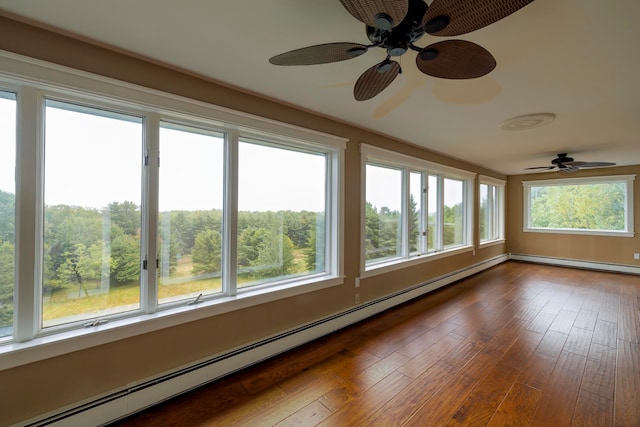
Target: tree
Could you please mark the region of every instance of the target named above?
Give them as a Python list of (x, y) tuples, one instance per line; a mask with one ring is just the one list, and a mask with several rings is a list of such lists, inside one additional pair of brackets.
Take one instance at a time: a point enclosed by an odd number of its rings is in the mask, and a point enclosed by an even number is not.
[(221, 268), (221, 259), (222, 255), (221, 240), (221, 236), (219, 232), (215, 230), (206, 230), (199, 233), (198, 234), (195, 239), (195, 243), (192, 251), (193, 271), (194, 274), (210, 273), (220, 272)]
[(62, 279), (65, 283), (78, 283), (78, 296), (81, 296), (81, 292), (84, 291), (85, 296), (90, 296), (85, 285), (88, 280), (100, 278), (101, 272), (101, 258), (99, 248), (95, 244), (90, 251), (82, 244), (75, 244), (72, 251), (64, 254), (66, 260), (59, 268), (58, 273), (58, 277)]
[(112, 223), (120, 227), (124, 233), (131, 236), (136, 236), (139, 232), (141, 219), (138, 207), (135, 203), (128, 201), (122, 202), (124, 203), (113, 202), (108, 205), (108, 210)]
[(140, 278), (140, 264), (141, 260), (140, 253), (140, 241), (139, 236), (132, 236), (122, 233), (116, 225), (112, 230), (111, 251), (111, 278), (118, 283), (139, 282)]
[(379, 245), (380, 221), (377, 210), (368, 200), (365, 205), (365, 225), (366, 249), (367, 259), (371, 259), (376, 258), (375, 252)]
[(14, 283), (14, 247), (12, 243), (8, 241), (4, 241), (0, 240), (0, 327), (4, 327), (13, 323), (13, 305)]
[(413, 194), (410, 194), (409, 203), (409, 252), (412, 253), (420, 250), (419, 244), (420, 228), (420, 219), (417, 204), (414, 198)]

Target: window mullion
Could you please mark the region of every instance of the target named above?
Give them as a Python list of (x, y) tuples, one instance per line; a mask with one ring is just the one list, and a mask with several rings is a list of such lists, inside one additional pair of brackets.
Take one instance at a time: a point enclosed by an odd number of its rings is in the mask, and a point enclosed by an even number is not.
[(401, 246), (399, 252), (402, 258), (408, 258), (410, 254), (409, 244), (409, 215), (410, 209), (409, 204), (410, 198), (409, 193), (410, 195), (410, 170), (407, 168), (403, 168), (402, 173), (401, 205), (401, 209), (400, 216), (401, 220), (400, 225), (400, 241), (398, 242)]
[(222, 292), (227, 295), (232, 296), (237, 295), (237, 252), (238, 218), (238, 160), (239, 132), (236, 130), (230, 130), (226, 135), (225, 142), (224, 183), (223, 234), (222, 285)]
[(141, 238), (145, 246), (141, 252), (146, 262), (146, 270), (141, 268), (141, 309), (146, 313), (152, 313), (157, 310), (158, 302), (158, 276), (157, 272), (158, 246), (157, 242), (158, 234), (158, 205), (159, 183), (159, 167), (160, 163), (159, 152), (159, 130), (160, 120), (158, 114), (148, 114), (144, 122), (144, 147), (145, 165), (143, 175), (143, 198), (142, 205), (143, 215), (142, 234)]
[(16, 219), (15, 246), (16, 256), (14, 316), (14, 337), (17, 342), (27, 341), (35, 337), (39, 330), (41, 322), (42, 274), (42, 233), (43, 213), (42, 206), (43, 158), (44, 140), (43, 136), (44, 122), (44, 99), (37, 89), (22, 87), (17, 96), (16, 163)]
[(436, 229), (434, 235), (434, 246), (436, 251), (443, 251), (444, 231), (444, 204), (444, 179), (442, 175), (437, 175), (437, 204), (438, 204), (436, 220)]

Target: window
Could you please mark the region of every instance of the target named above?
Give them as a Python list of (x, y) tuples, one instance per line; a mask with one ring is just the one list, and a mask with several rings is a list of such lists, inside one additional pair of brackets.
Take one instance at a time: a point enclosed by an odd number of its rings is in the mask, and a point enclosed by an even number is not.
[(479, 192), (480, 196), (479, 215), (479, 226), (480, 244), (485, 243), (504, 240), (504, 181), (497, 180), (489, 177), (480, 176)]
[(402, 256), (402, 216), (403, 212), (402, 205), (403, 170), (399, 169), (371, 164), (366, 164), (367, 183), (366, 188), (366, 209), (365, 213), (366, 229), (366, 257), (368, 264), (396, 258)]
[(46, 100), (45, 120), (44, 221), (42, 280), (42, 326), (47, 327), (106, 315), (124, 311), (137, 310), (140, 306), (140, 275), (141, 253), (140, 247), (141, 203), (142, 122), (140, 118), (59, 101)]
[(215, 294), (222, 293), (222, 275), (224, 184), (224, 158), (225, 134), (194, 127), (162, 122), (160, 127), (159, 150), (163, 165), (159, 168), (158, 249), (159, 268), (158, 273), (158, 300), (160, 304)]
[(237, 274), (237, 289), (242, 289), (279, 281), (288, 280), (325, 272), (326, 252), (326, 206), (326, 154), (322, 152), (302, 151), (276, 144), (270, 144), (264, 141), (242, 138), (239, 143), (238, 168), (239, 173), (238, 180)]
[(532, 181), (523, 182), (525, 194), (524, 201), (524, 231), (623, 236), (633, 237), (633, 182), (636, 175), (611, 176)]
[(0, 338), (12, 335), (13, 329), (14, 264), (15, 208), (15, 163), (16, 155), (15, 151), (16, 145), (16, 98), (14, 93), (0, 91)]
[[(15, 92), (0, 91), (0, 341), (14, 344), (0, 347), (0, 357), (20, 348), (20, 343), (42, 338), (48, 345), (27, 344), (29, 349), (50, 358), (54, 342), (61, 353), (107, 341), (341, 284), (342, 280), (341, 204), (342, 164), (346, 140), (328, 135), (113, 81), (59, 67), (52, 74), (45, 64), (22, 63), (20, 58), (3, 58), (10, 77), (0, 76), (0, 82)], [(10, 75), (23, 76), (15, 90)], [(102, 333), (89, 339), (97, 325)]]
[(456, 250), (471, 247), (470, 238), (472, 207), (470, 200), (474, 174), (412, 158), (362, 144), (364, 175), (363, 270), (368, 271), (390, 268), (399, 263), (438, 253), (452, 253)]

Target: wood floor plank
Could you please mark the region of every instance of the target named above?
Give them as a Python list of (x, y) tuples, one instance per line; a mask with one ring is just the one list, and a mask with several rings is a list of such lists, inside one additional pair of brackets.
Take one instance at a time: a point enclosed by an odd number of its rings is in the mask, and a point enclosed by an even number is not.
[(589, 330), (575, 327), (572, 328), (568, 336), (563, 349), (567, 351), (579, 354), (584, 356), (588, 355), (592, 342), (594, 331)]
[(403, 390), (371, 414), (371, 416), (364, 421), (365, 424), (382, 426), (387, 425), (401, 425), (423, 406), (437, 393), (443, 393), (447, 388), (449, 384), (449, 380), (455, 375), (456, 371), (452, 366), (442, 363), (435, 363), (421, 375), (413, 381)]
[(618, 339), (616, 371), (615, 404), (615, 413), (614, 424), (617, 426), (640, 426), (640, 344), (633, 342)]
[(591, 310), (583, 308), (579, 312), (576, 318), (573, 327), (580, 328), (590, 330), (594, 330), (598, 314), (598, 311)]
[(611, 347), (596, 343), (592, 343), (588, 356), (585, 368), (581, 389), (600, 396), (607, 399), (614, 400), (616, 368), (616, 349)]
[(462, 404), (448, 422), (447, 426), (485, 426), (493, 416), (505, 397), (516, 381), (521, 371), (504, 363), (496, 365), (493, 370), (489, 372), (485, 379), (479, 382), (469, 396)]
[[(430, 425), (435, 426), (445, 425), (453, 416), (457, 412), (458, 408), (466, 399), (471, 392), (475, 380), (467, 376), (458, 373), (454, 375), (448, 380), (446, 388), (429, 399), (415, 412), (411, 416), (403, 425), (408, 427), (413, 426), (417, 426), (422, 427)], [(381, 424), (374, 423), (376, 426)]]
[(361, 425), (377, 409), (382, 405), (393, 398), (411, 383), (411, 379), (397, 372), (392, 372), (369, 389), (359, 394), (356, 398), (322, 421), (318, 426), (344, 426)]
[(577, 401), (573, 420), (571, 426), (578, 427), (601, 427), (612, 426), (613, 418), (613, 401), (604, 397), (584, 391), (580, 391)]
[(574, 353), (566, 352), (562, 352), (559, 357), (555, 367), (547, 384), (532, 422), (534, 425), (547, 426), (555, 425), (558, 426), (570, 425), (572, 420), (586, 361), (585, 357)]
[(427, 370), (436, 363), (448, 353), (454, 350), (460, 346), (465, 339), (454, 334), (449, 334), (437, 341), (430, 347), (427, 348), (409, 360), (400, 367), (398, 368), (398, 372), (415, 379), (419, 377)]
[(112, 424), (116, 427), (159, 427), (191, 425), (282, 426), (298, 425), (351, 426), (432, 426), (517, 425), (540, 426), (640, 426), (640, 280), (635, 276), (514, 262), (507, 262), (255, 365)]
[(331, 412), (318, 401), (315, 401), (298, 411), (273, 426), (280, 427), (307, 426), (315, 426), (331, 415)]
[(493, 416), (485, 426), (489, 427), (518, 426), (526, 426), (530, 425), (542, 395), (542, 391), (516, 381), (513, 386), (499, 406)]
[(617, 334), (618, 330), (617, 323), (597, 319), (593, 333), (593, 342), (599, 344), (611, 347), (616, 348), (617, 344)]

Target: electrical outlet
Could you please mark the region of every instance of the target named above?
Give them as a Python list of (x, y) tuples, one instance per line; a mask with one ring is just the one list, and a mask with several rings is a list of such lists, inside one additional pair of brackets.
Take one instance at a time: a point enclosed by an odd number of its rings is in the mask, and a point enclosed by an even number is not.
[(634, 253), (634, 259), (636, 260), (640, 260), (640, 253)]
[(356, 293), (355, 296), (355, 304), (359, 304), (360, 302), (360, 298), (359, 293)]

